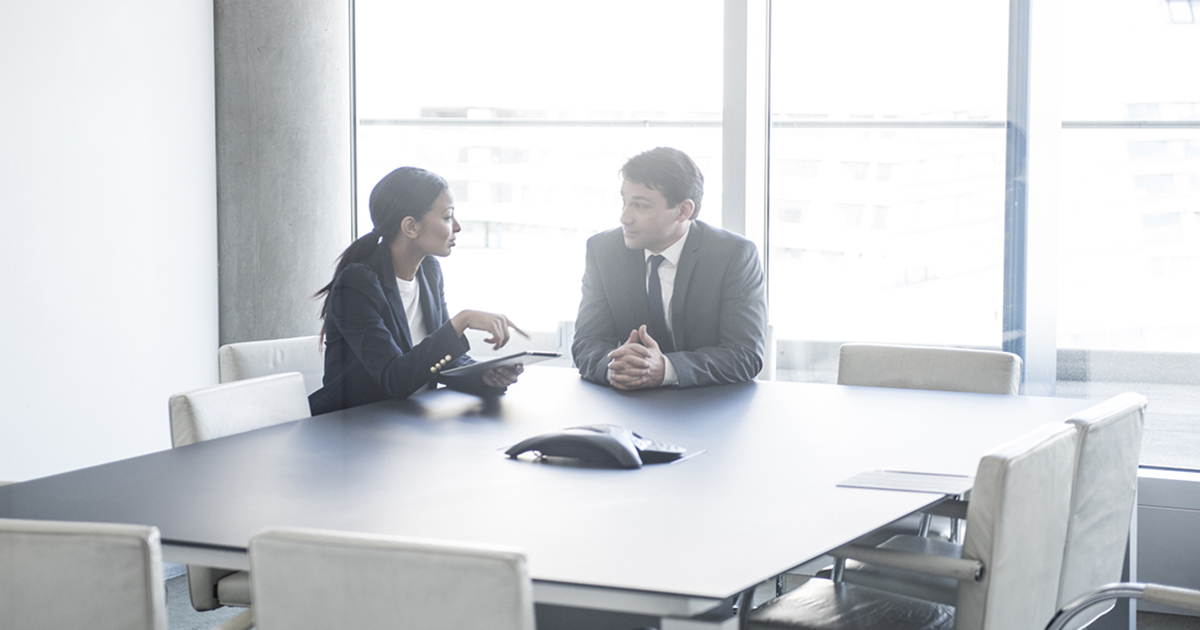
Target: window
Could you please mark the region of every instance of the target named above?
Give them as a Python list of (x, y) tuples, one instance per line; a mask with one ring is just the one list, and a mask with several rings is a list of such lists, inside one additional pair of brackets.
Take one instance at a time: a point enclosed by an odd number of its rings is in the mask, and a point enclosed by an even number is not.
[[(836, 346), (848, 340), (1000, 348), (1004, 340), (1005, 276), (1026, 259), (1005, 251), (1008, 191), (1006, 162), (1013, 153), (1006, 132), (1009, 68), (1009, 0), (844, 3), (780, 0), (770, 2), (769, 107), (754, 113), (769, 130), (765, 256), (780, 378), (825, 381), (836, 379)], [(548, 331), (575, 315), (585, 238), (617, 224), (617, 168), (633, 154), (657, 145), (677, 146), (695, 157), (708, 180), (701, 218), (720, 224), (723, 166), (752, 162), (721, 143), (723, 98), (722, 55), (724, 1), (646, 0), (585, 5), (543, 1), (410, 3), (357, 0), (359, 212), (366, 218), (366, 194), (383, 173), (400, 164), (424, 165), (451, 180), (464, 229), (457, 252), (445, 261), (451, 309), (470, 307), (502, 311), (527, 327)], [(1200, 308), (1192, 297), (1200, 275), (1200, 83), (1192, 79), (1200, 50), (1196, 0), (1065, 0), (1059, 67), (1061, 119), (1055, 162), (1033, 142), (1029, 159), (1056, 165), (1057, 202), (1029, 209), (1054, 215), (1030, 243), (1030, 257), (1053, 261), (1054, 291), (1029, 297), (1028, 316), (1053, 323), (1054, 332), (1035, 342), (1049, 348), (1057, 396), (1095, 396), (1154, 387), (1153, 423), (1159, 410), (1200, 392)], [(530, 269), (539, 270), (535, 281), (512, 282)], [(1034, 99), (1030, 110), (1047, 111), (1047, 102)]]
[(400, 3), (381, 0), (355, 1), (358, 214), (360, 234), (371, 228), (367, 199), (374, 184), (391, 169), (408, 164), (426, 168), (449, 179), (456, 201), (456, 212), (463, 229), (453, 254), (442, 261), (450, 310), (473, 308), (502, 312), (529, 331), (554, 331), (559, 321), (575, 319), (587, 236), (619, 225), (619, 168), (629, 157), (656, 146), (675, 146), (694, 158), (707, 178), (701, 217), (719, 222), (721, 199), (721, 47), (696, 44), (722, 41), (723, 4), (718, 0), (687, 1), (647, 0), (585, 4), (540, 0), (452, 0), (434, 3)]
[(926, 2), (915, 4), (872, 0), (852, 3), (776, 2), (772, 4), (770, 228), (770, 317), (784, 351), (779, 364), (781, 378), (833, 381), (838, 343), (849, 341), (878, 341), (1000, 347), (1003, 256), (1007, 2)]
[(1179, 78), (1194, 74), (1193, 61), (1200, 53), (1200, 38), (1188, 0), (1153, 2), (1120, 2), (1116, 0), (1067, 0), (1068, 13), (1075, 17), (1063, 26), (1063, 118), (1059, 231), (1059, 293), (1057, 301), (1058, 396), (1103, 396), (1130, 389), (1154, 394), (1147, 420), (1168, 431), (1147, 431), (1143, 445), (1143, 465), (1174, 466), (1160, 440), (1170, 439), (1171, 429), (1196, 422), (1196, 413), (1181, 413), (1200, 392), (1200, 378), (1191, 365), (1200, 353), (1200, 308), (1190, 296), (1200, 281), (1200, 239), (1195, 218), (1200, 192), (1191, 182), (1200, 178), (1200, 83)]

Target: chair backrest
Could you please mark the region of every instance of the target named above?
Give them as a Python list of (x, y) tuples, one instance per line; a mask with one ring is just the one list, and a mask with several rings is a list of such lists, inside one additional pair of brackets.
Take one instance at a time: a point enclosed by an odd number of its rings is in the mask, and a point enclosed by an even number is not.
[(229, 382), (273, 374), (289, 372), (299, 372), (304, 376), (306, 392), (310, 394), (322, 386), (324, 367), (320, 336), (299, 337), (227, 344), (219, 348), (218, 357), (221, 383)]
[(302, 375), (292, 372), (236, 381), (172, 396), (169, 404), (173, 446), (178, 447), (311, 416)]
[(1019, 356), (1005, 352), (942, 347), (934, 347), (849, 343), (841, 346), (838, 370), (838, 384), (850, 385), (1017, 395), (1020, 388), (1022, 363)]
[[(1080, 435), (1066, 542), (1057, 605), (1063, 607), (1080, 596), (1103, 585), (1120, 581), (1132, 514), (1136, 498), (1137, 474), (1147, 398), (1134, 393), (1124, 393), (1071, 416), (1066, 421), (1076, 427)], [(1090, 610), (1074, 624), (1079, 627), (1109, 609), (1111, 605)]]
[(114, 524), (0, 519), (0, 627), (27, 630), (167, 630), (167, 619), (159, 531), (153, 527)]
[(1052, 424), (1040, 428), (996, 449), (980, 460), (967, 514), (968, 525), (962, 552), (962, 557), (982, 561), (986, 569), (980, 582), (959, 582), (955, 616), (955, 630), (1004, 630), (1016, 628), (1043, 628), (1057, 611), (1057, 594), (1066, 534), (1078, 432), (1067, 424)]
[(464, 545), (372, 535), (290, 528), (266, 530), (251, 539), (249, 549), (256, 628), (260, 630), (284, 630), (416, 628), (427, 630), (534, 630), (531, 584), (523, 553), (510, 549), (478, 545)]

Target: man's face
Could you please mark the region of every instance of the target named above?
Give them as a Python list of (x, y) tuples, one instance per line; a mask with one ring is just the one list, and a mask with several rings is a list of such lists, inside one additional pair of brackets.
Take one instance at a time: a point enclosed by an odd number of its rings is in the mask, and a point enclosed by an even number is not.
[(625, 245), (631, 249), (645, 249), (658, 254), (677, 241), (684, 234), (695, 204), (689, 199), (671, 208), (661, 193), (644, 185), (624, 180), (621, 189), (623, 205), (621, 220)]

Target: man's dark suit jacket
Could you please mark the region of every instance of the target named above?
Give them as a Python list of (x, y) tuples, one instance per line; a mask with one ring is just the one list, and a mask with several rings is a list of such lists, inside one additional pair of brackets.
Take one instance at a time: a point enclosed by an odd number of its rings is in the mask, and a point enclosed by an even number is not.
[[(309, 395), (310, 412), (314, 415), (392, 398), (405, 398), (424, 385), (436, 380), (465, 391), (484, 394), (501, 393), (503, 389), (486, 387), (480, 377), (440, 377), (440, 371), (474, 362), (465, 353), (470, 349), (467, 340), (459, 336), (450, 321), (444, 299), (443, 281), (439, 263), (432, 257), (425, 257), (415, 276), (420, 286), (420, 303), (428, 336), (414, 347), (395, 276), (389, 248), (381, 244), (368, 260), (350, 265), (338, 275), (329, 294), (326, 318), (326, 342), (323, 387)], [(450, 360), (439, 368), (437, 364), (448, 356)]]
[[(741, 236), (697, 221), (691, 225), (675, 277), (671, 308), (675, 352), (667, 354), (677, 371), (680, 387), (740, 382), (754, 378), (762, 368), (765, 341), (766, 307), (763, 272), (754, 244)], [(631, 331), (649, 322), (644, 250), (626, 248), (620, 228), (592, 236), (587, 243), (586, 266), (572, 352), (582, 377), (593, 382), (607, 383), (608, 353), (626, 341)]]

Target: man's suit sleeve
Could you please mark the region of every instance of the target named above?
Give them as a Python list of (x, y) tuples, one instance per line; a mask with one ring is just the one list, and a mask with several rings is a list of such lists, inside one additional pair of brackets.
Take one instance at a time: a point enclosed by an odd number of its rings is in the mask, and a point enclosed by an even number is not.
[(597, 258), (596, 245), (593, 238), (587, 245), (585, 272), (582, 283), (582, 297), (575, 325), (575, 335), (572, 347), (574, 361), (584, 379), (599, 383), (608, 383), (607, 370), (609, 361), (608, 354), (617, 347), (617, 334), (601, 276), (601, 263)]
[(453, 326), (447, 323), (435, 330), (408, 352), (404, 352), (384, 322), (382, 313), (387, 312), (388, 307), (377, 277), (370, 269), (364, 266), (350, 266), (340, 274), (330, 294), (328, 317), (334, 321), (351, 351), (361, 362), (368, 373), (390, 397), (405, 398), (432, 380), (436, 374), (429, 369), (447, 355), (456, 358), (464, 354), (468, 348), (466, 342), (458, 336)]
[(756, 249), (752, 243), (744, 240), (726, 268), (720, 286), (721, 291), (718, 318), (718, 345), (668, 354), (679, 377), (678, 387), (688, 387), (743, 382), (753, 379), (762, 370), (767, 316), (766, 308), (764, 275)]

